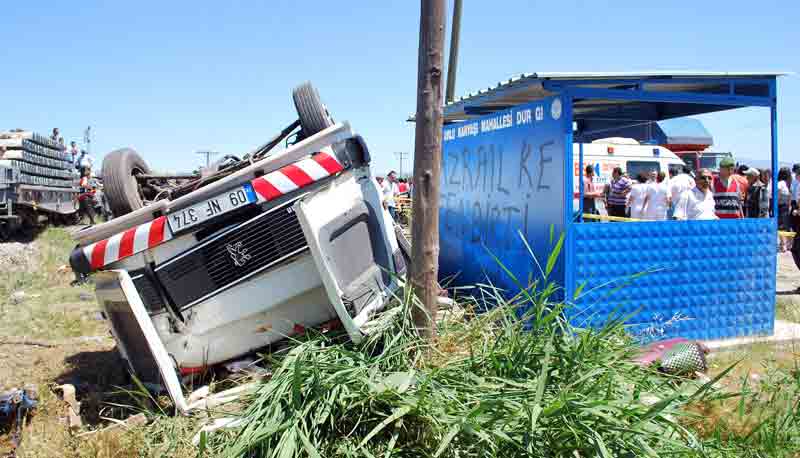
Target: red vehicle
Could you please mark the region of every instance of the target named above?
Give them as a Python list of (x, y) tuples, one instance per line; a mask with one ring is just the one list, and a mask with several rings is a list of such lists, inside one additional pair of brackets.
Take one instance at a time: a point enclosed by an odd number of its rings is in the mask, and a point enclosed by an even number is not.
[(674, 151), (677, 156), (679, 157), (694, 171), (704, 168), (711, 170), (714, 176), (717, 176), (719, 172), (719, 165), (722, 160), (727, 157), (732, 157), (732, 153), (726, 152), (698, 151)]

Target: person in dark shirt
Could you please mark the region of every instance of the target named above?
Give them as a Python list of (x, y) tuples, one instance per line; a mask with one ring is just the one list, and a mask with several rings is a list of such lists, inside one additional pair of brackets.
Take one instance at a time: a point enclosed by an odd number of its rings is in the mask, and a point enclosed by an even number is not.
[(621, 167), (615, 167), (612, 171), (612, 179), (608, 199), (608, 203), (607, 207), (609, 216), (622, 217), (628, 216), (626, 210), (628, 195), (631, 192), (632, 184), (631, 180), (624, 175)]
[(754, 168), (749, 168), (745, 173), (748, 183), (748, 190), (745, 203), (745, 216), (749, 218), (765, 218), (769, 217), (769, 196), (764, 185), (760, 180), (760, 172)]

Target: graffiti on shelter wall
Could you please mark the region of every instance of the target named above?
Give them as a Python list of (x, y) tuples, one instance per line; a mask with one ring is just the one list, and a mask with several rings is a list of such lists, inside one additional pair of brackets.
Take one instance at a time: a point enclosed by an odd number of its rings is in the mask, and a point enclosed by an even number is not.
[[(563, 229), (565, 201), (565, 140), (569, 124), (562, 114), (561, 101), (557, 96), (443, 128), (443, 142), (440, 223), (440, 271), (443, 278), (456, 277), (456, 285), (471, 285), (488, 281), (513, 291), (513, 284), (494, 259), (493, 254), (522, 281), (539, 276), (539, 270), (520, 237), (520, 233), (524, 235), (542, 266)], [(563, 283), (563, 268), (559, 264), (551, 277)]]

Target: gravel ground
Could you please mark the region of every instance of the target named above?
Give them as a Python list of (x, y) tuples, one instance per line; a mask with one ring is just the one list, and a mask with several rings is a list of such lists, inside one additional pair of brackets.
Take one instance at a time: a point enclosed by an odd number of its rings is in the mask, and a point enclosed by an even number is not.
[(13, 269), (19, 269), (28, 270), (34, 266), (38, 250), (35, 242), (28, 243), (12, 242), (0, 243), (0, 270), (5, 271)]
[(787, 252), (778, 254), (777, 259), (776, 290), (777, 299), (785, 304), (790, 304), (796, 307), (800, 307), (800, 294), (797, 292), (797, 288), (800, 287), (800, 271), (793, 261), (791, 253)]

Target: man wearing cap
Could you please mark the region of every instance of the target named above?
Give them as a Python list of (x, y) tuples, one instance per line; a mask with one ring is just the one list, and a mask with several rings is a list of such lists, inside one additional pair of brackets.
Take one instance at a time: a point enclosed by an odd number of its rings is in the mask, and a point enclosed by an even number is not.
[(713, 192), (715, 203), (715, 211), (718, 218), (723, 219), (734, 219), (743, 218), (740, 186), (737, 181), (732, 177), (735, 164), (732, 158), (726, 157), (720, 163), (720, 170), (718, 179), (714, 181), (713, 188)]
[(714, 179), (709, 169), (700, 169), (695, 178), (695, 187), (683, 192), (675, 206), (673, 218), (680, 220), (711, 220), (718, 219), (715, 210), (715, 202), (714, 195), (711, 191), (711, 183)]
[(753, 168), (748, 168), (745, 174), (748, 181), (748, 191), (745, 203), (745, 216), (748, 218), (767, 218), (769, 215), (769, 195), (766, 190), (765, 186), (760, 180), (760, 170)]

